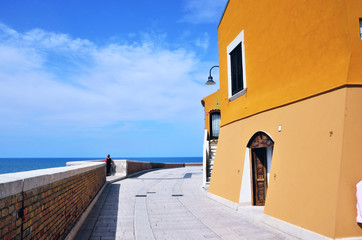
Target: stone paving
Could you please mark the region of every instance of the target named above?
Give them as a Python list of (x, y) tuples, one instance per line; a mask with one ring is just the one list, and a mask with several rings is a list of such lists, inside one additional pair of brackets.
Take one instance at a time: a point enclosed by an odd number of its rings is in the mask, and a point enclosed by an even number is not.
[(75, 239), (141, 239), (173, 239), (260, 239), (299, 239), (265, 225), (256, 223), (246, 215), (232, 209), (208, 197), (206, 193), (201, 187), (202, 167), (187, 167), (153, 171), (137, 176), (109, 184), (103, 192)]

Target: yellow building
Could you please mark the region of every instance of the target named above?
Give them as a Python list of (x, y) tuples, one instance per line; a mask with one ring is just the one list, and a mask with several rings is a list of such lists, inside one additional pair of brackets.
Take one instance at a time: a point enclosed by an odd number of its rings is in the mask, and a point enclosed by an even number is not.
[(263, 213), (331, 238), (342, 238), (362, 236), (362, 225), (356, 222), (356, 185), (362, 178), (362, 158), (360, 152), (362, 142), (362, 0), (280, 0), (276, 2), (267, 0), (229, 0), (218, 28), (219, 42), (220, 90), (202, 100), (205, 110), (206, 130), (210, 129), (208, 114), (214, 110), (215, 102), (220, 103), (221, 121), (220, 134), (209, 189), (210, 193), (239, 204), (248, 205), (265, 205)]

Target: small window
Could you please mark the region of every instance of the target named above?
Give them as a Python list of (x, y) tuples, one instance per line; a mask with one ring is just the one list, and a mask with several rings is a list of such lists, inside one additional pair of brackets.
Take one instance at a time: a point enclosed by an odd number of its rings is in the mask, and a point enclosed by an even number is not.
[(228, 77), (229, 99), (231, 101), (242, 95), (246, 92), (246, 80), (245, 71), (244, 36), (244, 31), (241, 31), (237, 37), (227, 46), (227, 53)]
[(360, 40), (362, 40), (362, 18), (359, 19), (360, 33)]
[(220, 121), (221, 119), (220, 112), (212, 112), (210, 115), (210, 138), (211, 140), (215, 140), (218, 139), (220, 130)]
[(241, 43), (239, 43), (236, 48), (231, 51), (230, 54), (231, 74), (232, 96), (244, 89), (243, 84), (243, 75), (242, 60), (242, 56)]

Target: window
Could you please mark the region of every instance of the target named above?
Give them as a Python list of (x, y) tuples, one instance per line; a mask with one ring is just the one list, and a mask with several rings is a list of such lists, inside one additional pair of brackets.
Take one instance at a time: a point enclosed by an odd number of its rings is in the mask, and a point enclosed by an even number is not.
[(212, 112), (210, 115), (210, 139), (218, 139), (220, 130), (220, 112)]
[(228, 45), (227, 50), (228, 77), (229, 95), (229, 100), (233, 100), (238, 97), (242, 95), (246, 92), (246, 87), (245, 66), (244, 43), (244, 30)]
[(231, 73), (231, 75), (232, 95), (234, 95), (240, 91), (243, 90), (243, 75), (242, 60), (241, 43), (239, 43), (236, 48), (231, 51), (229, 55), (230, 55)]

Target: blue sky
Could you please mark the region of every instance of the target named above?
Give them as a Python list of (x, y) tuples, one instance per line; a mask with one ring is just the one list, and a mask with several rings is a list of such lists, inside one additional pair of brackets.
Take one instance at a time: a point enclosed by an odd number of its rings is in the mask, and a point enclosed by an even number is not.
[[(218, 86), (205, 86), (210, 67), (218, 64), (217, 27), (227, 0), (120, 0), (92, 1), (68, 0), (27, 0), (21, 1), (1, 0), (0, 8), (0, 157), (102, 157), (109, 153), (115, 157), (165, 157), (202, 156), (204, 120), (201, 99), (217, 90)], [(212, 73), (218, 83), (218, 68)]]

